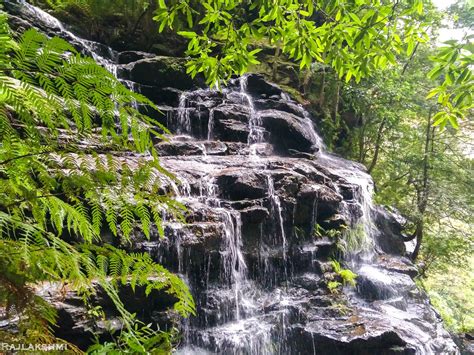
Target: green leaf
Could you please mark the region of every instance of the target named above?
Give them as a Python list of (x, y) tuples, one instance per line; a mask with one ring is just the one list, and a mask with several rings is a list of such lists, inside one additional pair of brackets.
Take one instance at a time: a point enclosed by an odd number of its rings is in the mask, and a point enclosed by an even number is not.
[(464, 69), (458, 77), (456, 81), (456, 84), (459, 85), (463, 83), (464, 81), (468, 76), (471, 70), (468, 67)]
[(408, 42), (407, 46), (407, 50), (406, 52), (407, 56), (409, 56), (413, 53), (415, 46), (415, 42), (412, 40)]
[(456, 95), (456, 97), (454, 99), (455, 106), (460, 106), (467, 97), (468, 97), (469, 93), (467, 92), (463, 92)]
[(360, 19), (359, 18), (355, 13), (351, 12), (349, 12), (349, 16), (357, 25), (361, 25), (362, 24)]
[(163, 32), (164, 29), (167, 24), (167, 19), (166, 19), (162, 21), (159, 27), (159, 33)]
[(352, 72), (351, 70), (348, 70), (346, 74), (345, 80), (347, 84), (349, 82), (351, 78), (353, 73)]
[(447, 120), (447, 113), (444, 111), (440, 111), (434, 115), (433, 120), (434, 121), (433, 126), (438, 126)]
[(448, 119), (451, 125), (454, 129), (459, 129), (459, 124), (458, 124), (456, 116), (452, 115), (448, 115)]
[(198, 35), (194, 32), (190, 31), (178, 31), (177, 33), (181, 36), (186, 38), (190, 38), (190, 39), (195, 37)]
[(423, 1), (421, 0), (417, 0), (416, 9), (419, 15), (420, 13), (420, 16), (423, 12)]
[(441, 91), (440, 88), (435, 88), (430, 91), (426, 97), (426, 99), (429, 99), (435, 96)]
[(432, 79), (432, 80), (437, 78), (441, 75), (442, 71), (443, 73), (444, 67), (439, 65), (437, 66), (436, 66), (427, 74), (428, 78)]
[(191, 10), (188, 8), (186, 11), (187, 23), (189, 28), (192, 28), (193, 26), (193, 20)]

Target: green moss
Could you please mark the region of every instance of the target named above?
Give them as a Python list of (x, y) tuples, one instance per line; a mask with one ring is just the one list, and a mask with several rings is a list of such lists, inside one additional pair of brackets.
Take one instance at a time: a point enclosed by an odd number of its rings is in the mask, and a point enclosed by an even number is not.
[(363, 224), (359, 223), (357, 225), (351, 228), (347, 228), (342, 232), (342, 236), (338, 242), (338, 247), (343, 253), (347, 253), (365, 250), (367, 247), (368, 242), (367, 237)]

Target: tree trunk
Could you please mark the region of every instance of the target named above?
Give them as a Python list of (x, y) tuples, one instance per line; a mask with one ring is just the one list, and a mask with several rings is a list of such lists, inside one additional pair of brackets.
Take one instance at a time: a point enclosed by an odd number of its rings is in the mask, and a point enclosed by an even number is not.
[(312, 69), (310, 68), (309, 67), (306, 71), (304, 78), (303, 85), (303, 93), (305, 96), (308, 92), (311, 84), (312, 74)]
[(384, 127), (386, 123), (386, 118), (384, 117), (380, 125), (378, 130), (377, 135), (374, 154), (370, 165), (368, 168), (368, 173), (370, 174), (376, 165), (378, 158), (379, 152), (381, 147), (383, 132)]
[(338, 111), (340, 96), (340, 83), (336, 74), (336, 86), (334, 102), (334, 117), (333, 119), (336, 124), (338, 116)]
[(358, 143), (359, 154), (358, 158), (358, 162), (362, 163), (363, 165), (365, 158), (365, 131), (366, 123), (364, 122), (364, 118), (365, 117), (361, 116), (361, 127), (359, 132)]
[(419, 255), (420, 250), (423, 238), (424, 226), (423, 215), (417, 223), (416, 229), (414, 235), (416, 239), (416, 243), (415, 248), (411, 256), (412, 261), (416, 261)]
[(275, 81), (276, 81), (276, 77), (278, 68), (278, 62), (280, 55), (281, 52), (280, 43), (277, 43), (277, 45), (275, 51), (273, 63), (272, 68), (272, 80)]
[(412, 53), (407, 61), (403, 67), (401, 74), (403, 76), (414, 56), (418, 48), (420, 42), (417, 42)]
[(418, 258), (424, 234), (424, 216), (426, 209), (428, 200), (429, 192), (429, 164), (430, 146), (432, 139), (432, 132), (431, 121), (432, 109), (430, 108), (428, 116), (426, 131), (424, 150), (423, 162), (422, 181), (422, 185), (420, 189), (418, 189), (417, 197), (418, 219), (416, 226), (415, 234), (416, 240), (416, 245), (414, 250), (411, 256), (412, 261), (414, 261)]
[(319, 99), (319, 104), (321, 108), (323, 107), (325, 99), (325, 95), (326, 77), (326, 73), (324, 65), (322, 69), (321, 85)]

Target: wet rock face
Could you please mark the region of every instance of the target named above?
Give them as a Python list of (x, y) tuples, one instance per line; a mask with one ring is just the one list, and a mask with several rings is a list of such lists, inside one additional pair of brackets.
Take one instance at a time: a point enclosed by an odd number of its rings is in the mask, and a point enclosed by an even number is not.
[[(310, 121), (302, 107), (287, 99), (284, 93), (278, 88), (279, 96), (271, 95), (262, 93), (255, 102), (255, 107), (250, 107), (248, 101), (251, 95), (239, 88), (239, 82), (235, 81), (221, 93), (204, 89), (180, 92), (176, 88), (197, 86), (193, 82), (188, 80), (183, 85), (179, 75), (174, 76), (176, 83), (173, 89), (162, 87), (170, 81), (165, 80), (159, 75), (155, 77), (149, 74), (153, 69), (147, 68), (144, 72), (145, 77), (135, 88), (151, 98), (162, 109), (163, 115), (156, 117), (158, 121), (166, 126), (176, 133), (190, 135), (201, 140), (203, 144), (209, 141), (217, 141), (227, 143), (248, 143), (251, 135), (255, 135), (251, 128), (253, 118), (259, 122), (258, 133), (263, 141), (273, 150), (261, 152), (264, 156), (274, 152), (280, 155), (312, 159), (319, 145), (309, 127)], [(145, 62), (141, 60), (127, 65), (128, 70), (132, 70), (125, 77), (133, 80), (133, 68), (141, 67)], [(160, 62), (163, 57), (144, 61), (153, 61), (155, 65), (164, 65)], [(263, 80), (259, 75), (253, 75), (248, 78), (250, 84), (255, 76), (259, 82)], [(258, 117), (252, 117), (255, 111), (258, 111)], [(256, 107), (267, 107), (264, 111)], [(274, 91), (276, 86), (271, 85)]]
[(119, 53), (118, 58), (117, 57), (118, 64), (128, 64), (134, 62), (136, 62), (140, 60), (149, 58), (153, 58), (155, 57), (153, 54), (145, 52), (137, 51), (124, 51)]
[[(308, 113), (279, 88), (258, 75), (250, 75), (232, 80), (221, 92), (208, 90), (186, 76), (182, 59), (152, 56), (142, 52), (119, 53), (76, 37), (73, 42), (86, 53), (93, 51), (100, 62), (120, 76), (129, 87), (142, 93), (160, 107), (160, 113), (145, 107), (138, 108), (168, 127), (173, 134), (168, 141), (156, 141), (156, 147), (161, 156), (161, 165), (176, 175), (180, 183), (163, 177), (162, 192), (174, 194), (187, 208), (184, 225), (164, 216), (165, 238), (159, 238), (155, 231), (149, 241), (137, 231), (131, 250), (149, 253), (156, 261), (185, 278), (196, 300), (198, 314), (182, 324), (183, 341), (177, 353), (184, 354), (426, 354), (458, 354), (457, 349), (425, 296), (412, 282), (417, 270), (405, 256), (401, 224), (393, 214), (374, 206), (371, 200), (372, 182), (362, 166), (325, 152)], [(91, 322), (74, 294), (68, 294), (62, 299), (47, 294), (60, 311), (58, 335), (85, 348), (91, 331), (100, 332), (106, 327), (99, 322)], [(125, 304), (144, 321), (157, 323), (165, 327), (174, 319), (166, 310), (173, 301), (164, 293), (155, 294), (145, 301), (140, 293), (134, 294), (124, 289)], [(54, 21), (30, 6), (26, 12), (10, 4), (6, 8), (17, 16), (11, 21), (25, 27), (32, 18), (37, 27), (49, 34), (58, 34), (69, 40), (73, 36)], [(343, 286), (345, 279), (330, 261), (337, 257), (344, 268), (350, 268), (358, 275), (356, 287)], [(101, 305), (112, 320), (117, 316), (100, 292), (94, 302)]]
[[(174, 271), (185, 274), (197, 301), (198, 313), (183, 329), (188, 340), (177, 353), (300, 354), (418, 354), (457, 353), (456, 348), (442, 326), (439, 319), (413, 281), (416, 269), (406, 257), (400, 221), (390, 212), (371, 203), (371, 180), (361, 166), (326, 153), (314, 135), (304, 110), (273, 85), (254, 75), (233, 81), (221, 94), (203, 89), (182, 93), (176, 104), (169, 109), (166, 121), (169, 128), (180, 135), (156, 146), (163, 154), (161, 164), (177, 175), (184, 185), (169, 189), (200, 219), (167, 232), (167, 241), (148, 246), (158, 260)], [(327, 282), (344, 280), (334, 271), (331, 260), (341, 254), (341, 247), (358, 275), (356, 287), (347, 286), (331, 293)], [(259, 126), (260, 140), (248, 141), (255, 132), (254, 121)], [(210, 225), (215, 225), (211, 233), (203, 231)], [(189, 243), (189, 236), (201, 235)]]
[(390, 212), (384, 208), (378, 207), (375, 213), (376, 213), (375, 222), (379, 231), (377, 237), (377, 241), (379, 246), (383, 252), (396, 255), (401, 255), (405, 254), (406, 250), (403, 238), (400, 238), (403, 232), (403, 226), (400, 221), (395, 214)]
[[(293, 341), (298, 350), (302, 354), (309, 353), (314, 349), (316, 353), (342, 355), (348, 354), (361, 355), (381, 354), (386, 355), (394, 355), (396, 354), (411, 355), (417, 354), (414, 349), (407, 348), (405, 342), (394, 332), (388, 331), (378, 334), (374, 334), (371, 338), (366, 340), (359, 338), (348, 342), (340, 341), (336, 338), (322, 335), (317, 331), (311, 333), (301, 329), (294, 329)], [(363, 331), (363, 326), (356, 326), (353, 331)]]
[(259, 113), (263, 126), (269, 133), (269, 142), (278, 148), (277, 152), (281, 154), (287, 154), (291, 150), (302, 152), (313, 152), (314, 142), (311, 141), (311, 138), (305, 130), (305, 126), (301, 123), (302, 119), (292, 113), (270, 109)]

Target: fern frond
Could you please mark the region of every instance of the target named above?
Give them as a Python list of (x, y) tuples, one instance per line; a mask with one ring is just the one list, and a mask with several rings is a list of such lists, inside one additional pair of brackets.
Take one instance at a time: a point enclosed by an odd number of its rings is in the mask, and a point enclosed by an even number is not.
[[(150, 100), (125, 88), (112, 74), (89, 58), (82, 56), (67, 42), (58, 38), (48, 38), (34, 29), (26, 30), (16, 41), (11, 35), (5, 14), (0, 12), (0, 69), (0, 99), (0, 247), (0, 304), (8, 302), (18, 315), (24, 316), (19, 325), (24, 332), (46, 340), (53, 337), (48, 324), (54, 324), (52, 308), (39, 299), (29, 287), (46, 282), (66, 283), (86, 298), (94, 292), (93, 284), (98, 281), (114, 303), (123, 321), (125, 333), (144, 349), (137, 335), (141, 330), (151, 344), (157, 339), (127, 311), (119, 297), (118, 284), (145, 288), (148, 295), (153, 289), (171, 293), (177, 300), (174, 308), (182, 317), (194, 313), (194, 302), (184, 282), (151, 259), (148, 254), (130, 254), (103, 243), (101, 233), (105, 226), (117, 237), (127, 240), (139, 222), (145, 235), (149, 239), (152, 219), (163, 236), (162, 218), (166, 210), (170, 216), (178, 216), (183, 206), (158, 193), (161, 177), (175, 178), (159, 165), (158, 157), (152, 143), (153, 136), (168, 132), (165, 128), (133, 107), (130, 103), (135, 102), (158, 109)], [(113, 155), (127, 150), (144, 153), (153, 159), (137, 158), (135, 167)], [(149, 193), (158, 194), (151, 199)]]

